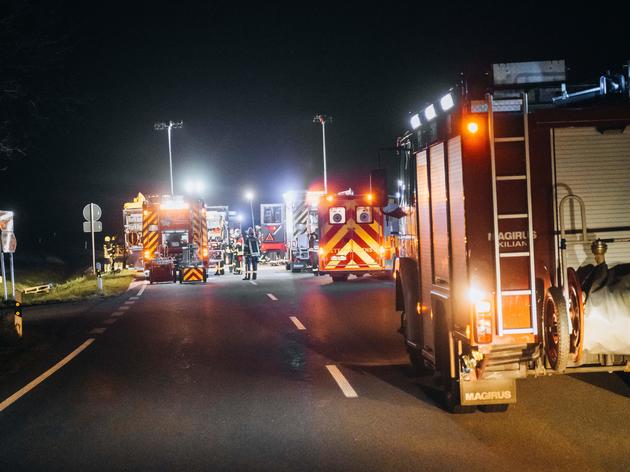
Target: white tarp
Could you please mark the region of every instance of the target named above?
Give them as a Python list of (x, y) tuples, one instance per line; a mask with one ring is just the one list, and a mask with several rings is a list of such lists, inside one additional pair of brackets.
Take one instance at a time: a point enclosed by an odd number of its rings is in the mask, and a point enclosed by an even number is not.
[(630, 354), (630, 264), (621, 264), (608, 269), (604, 265), (597, 268), (601, 270), (597, 277), (600, 282), (594, 282), (587, 299), (585, 306), (583, 352), (591, 354)]

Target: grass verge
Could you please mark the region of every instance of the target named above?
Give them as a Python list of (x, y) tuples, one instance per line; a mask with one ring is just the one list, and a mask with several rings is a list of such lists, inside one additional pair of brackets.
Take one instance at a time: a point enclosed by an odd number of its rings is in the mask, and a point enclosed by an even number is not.
[(102, 295), (97, 293), (97, 281), (94, 275), (78, 277), (56, 285), (51, 289), (49, 293), (33, 294), (24, 295), (22, 303), (30, 305), (43, 303), (75, 301), (93, 297), (117, 295), (126, 291), (129, 285), (135, 276), (135, 271), (123, 271), (116, 274), (108, 274), (103, 276), (103, 291)]

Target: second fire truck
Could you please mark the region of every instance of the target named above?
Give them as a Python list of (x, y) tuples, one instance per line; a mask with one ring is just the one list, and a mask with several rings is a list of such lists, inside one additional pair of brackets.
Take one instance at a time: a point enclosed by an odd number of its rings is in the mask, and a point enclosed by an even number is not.
[(205, 206), (201, 200), (166, 195), (149, 197), (143, 204), (142, 239), (144, 263), (150, 283), (170, 281), (183, 283), (188, 282), (206, 282), (209, 261), (208, 238)]

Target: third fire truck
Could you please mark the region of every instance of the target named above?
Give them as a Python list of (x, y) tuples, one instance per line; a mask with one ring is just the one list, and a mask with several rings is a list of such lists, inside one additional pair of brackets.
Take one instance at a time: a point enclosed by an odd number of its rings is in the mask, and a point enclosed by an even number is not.
[(468, 411), (476, 406), (501, 411), (516, 400), (516, 378), (564, 373), (630, 371), (630, 191), (630, 107), (626, 75), (605, 75), (593, 87), (567, 88), (564, 60), (493, 65), (490, 83), (463, 82), (410, 118), (412, 130), (399, 140), (403, 191), (400, 203), (401, 218), (396, 276), (396, 306), (402, 313), (402, 330), (413, 365), (436, 372), (434, 378), (444, 393), (445, 405), (452, 411)]

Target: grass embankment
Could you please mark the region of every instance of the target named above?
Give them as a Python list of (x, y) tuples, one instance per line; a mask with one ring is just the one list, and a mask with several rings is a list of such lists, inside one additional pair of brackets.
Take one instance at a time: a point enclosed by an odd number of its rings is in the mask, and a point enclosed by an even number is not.
[[(65, 282), (54, 285), (49, 293), (31, 294), (24, 295), (23, 300), (24, 304), (35, 304), (57, 302), (75, 301), (93, 297), (101, 296), (97, 292), (97, 281), (95, 276), (89, 275), (74, 278)], [(130, 271), (123, 271), (116, 274), (111, 274), (103, 275), (103, 291), (102, 296), (109, 296), (117, 295), (126, 291), (129, 285), (134, 278), (136, 272)]]

